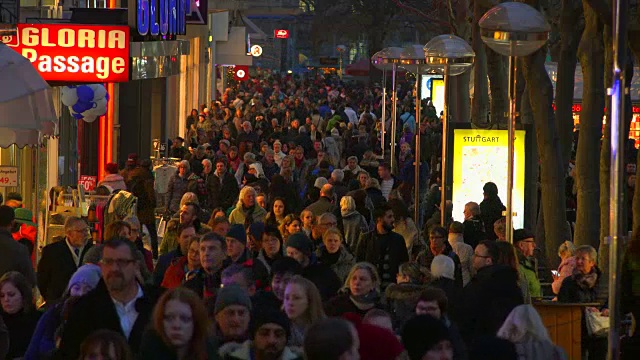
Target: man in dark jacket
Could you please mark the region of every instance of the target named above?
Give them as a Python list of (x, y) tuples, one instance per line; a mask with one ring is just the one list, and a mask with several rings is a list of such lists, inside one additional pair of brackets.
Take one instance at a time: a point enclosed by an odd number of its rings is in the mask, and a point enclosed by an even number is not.
[(390, 284), (395, 282), (399, 267), (403, 263), (409, 261), (409, 258), (404, 238), (400, 235), (392, 231), (394, 222), (394, 217), (392, 209), (386, 205), (379, 207), (374, 210), (374, 217), (376, 224), (375, 230), (371, 233), (362, 234), (356, 246), (355, 255), (358, 261), (367, 261), (377, 266), (381, 279), (383, 291)]
[(68, 217), (64, 225), (65, 235), (65, 239), (48, 245), (44, 247), (37, 271), (38, 286), (43, 297), (47, 303), (51, 304), (60, 299), (67, 288), (68, 283), (71, 277), (82, 263), (85, 255), (92, 246), (92, 242), (88, 241), (89, 235), (89, 229), (86, 223), (82, 219), (75, 217)]
[(209, 198), (209, 203), (212, 209), (219, 207), (223, 208), (225, 211), (229, 208), (235, 205), (235, 201), (239, 194), (239, 190), (237, 180), (232, 174), (227, 171), (227, 166), (226, 161), (222, 158), (216, 159), (215, 167), (216, 169), (214, 173), (207, 177), (206, 185)]
[(448, 241), (448, 236), (447, 232), (444, 228), (437, 226), (433, 226), (429, 232), (429, 247), (417, 257), (417, 262), (429, 269), (431, 268), (431, 264), (435, 256), (440, 255), (444, 255), (450, 257), (453, 261), (455, 266), (454, 277), (455, 284), (457, 288), (462, 288), (463, 284), (461, 262), (457, 254), (453, 250)]
[(310, 238), (303, 232), (299, 232), (289, 236), (286, 245), (286, 255), (293, 258), (301, 264), (303, 268), (302, 272), (302, 276), (314, 283), (318, 289), (323, 300), (326, 301), (336, 295), (342, 284), (334, 271), (326, 265), (319, 263), (313, 251), (313, 246)]
[(465, 219), (463, 223), (464, 227), (464, 241), (468, 244), (475, 248), (480, 241), (488, 239), (485, 233), (485, 228), (483, 223), (480, 217), (480, 208), (478, 204), (474, 202), (470, 202), (466, 204), (463, 211)]
[(335, 208), (334, 202), (335, 194), (332, 184), (326, 184), (321, 187), (320, 193), (320, 198), (315, 202), (310, 205), (305, 209), (313, 213), (313, 215), (317, 217), (327, 212), (331, 213)]
[(19, 243), (13, 239), (11, 232), (15, 222), (15, 214), (14, 209), (3, 204), (0, 208), (0, 276), (9, 271), (17, 271), (24, 275), (31, 286), (35, 286), (36, 279), (30, 257), (26, 246)]
[(495, 265), (498, 260), (499, 252), (495, 242), (484, 240), (474, 249), (473, 267), (476, 272), (475, 276), (463, 290), (461, 299), (465, 299), (461, 304), (457, 319), (463, 338), (468, 345), (475, 339), (484, 335), (494, 336), (509, 314), (515, 307), (524, 303), (523, 295), (518, 284), (518, 272), (512, 267), (505, 265)]
[(496, 184), (492, 182), (487, 182), (483, 188), (483, 194), (484, 198), (480, 205), (480, 216), (485, 226), (485, 231), (486, 235), (489, 240), (496, 240), (497, 236), (495, 233), (493, 226), (496, 221), (502, 217), (503, 212), (506, 208), (501, 201), (498, 195), (498, 190)]
[(87, 336), (97, 330), (104, 329), (115, 331), (124, 336), (134, 354), (138, 352), (143, 332), (151, 320), (153, 308), (158, 297), (159, 293), (151, 289), (143, 289), (136, 280), (136, 274), (139, 270), (135, 257), (135, 247), (129, 240), (121, 238), (115, 238), (104, 244), (103, 255), (101, 262), (102, 278), (97, 287), (86, 295), (80, 298), (74, 305), (65, 324), (59, 349), (54, 355), (55, 359), (65, 360), (79, 358), (80, 346)]
[(215, 298), (221, 283), (221, 274), (224, 261), (226, 257), (226, 243), (225, 239), (214, 233), (208, 233), (201, 238), (199, 246), (199, 255), (202, 268), (190, 279), (185, 282), (184, 286), (194, 291), (204, 299)]

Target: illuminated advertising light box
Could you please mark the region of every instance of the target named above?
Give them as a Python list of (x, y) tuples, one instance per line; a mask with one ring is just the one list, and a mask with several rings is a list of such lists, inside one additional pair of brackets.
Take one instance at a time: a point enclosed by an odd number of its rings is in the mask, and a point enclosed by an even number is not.
[[(479, 204), (483, 199), (483, 185), (488, 182), (494, 182), (498, 188), (498, 194), (503, 203), (506, 203), (506, 194), (508, 155), (508, 130), (454, 129), (453, 136), (453, 182), (452, 195), (454, 220), (464, 222), (463, 212), (465, 204), (472, 201)], [(525, 188), (525, 130), (517, 130), (514, 146), (514, 166), (513, 210), (517, 215), (513, 217), (514, 229), (524, 228)]]
[(55, 81), (81, 83), (127, 82), (129, 75), (129, 26), (121, 26), (89, 25), (65, 24), (18, 24), (17, 35), (2, 37), (3, 42), (31, 61), (45, 81)]

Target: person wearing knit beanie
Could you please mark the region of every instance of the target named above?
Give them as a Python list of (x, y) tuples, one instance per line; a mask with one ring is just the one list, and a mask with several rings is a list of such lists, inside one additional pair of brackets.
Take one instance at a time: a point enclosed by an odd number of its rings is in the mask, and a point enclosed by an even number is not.
[(92, 264), (87, 264), (79, 267), (69, 280), (67, 290), (71, 296), (81, 296), (94, 289), (101, 279), (101, 270), (99, 266)]
[(287, 340), (290, 334), (290, 322), (288, 318), (284, 312), (274, 309), (266, 308), (260, 311), (256, 311), (252, 314), (251, 327), (251, 340), (255, 339), (256, 334), (261, 327), (266, 324), (273, 324), (277, 325), (282, 328), (285, 332)]
[(453, 359), (453, 348), (450, 338), (449, 331), (443, 322), (429, 315), (419, 315), (407, 321), (401, 332), (402, 342), (406, 350), (410, 360), (434, 359)]
[(240, 264), (245, 262), (248, 258), (246, 243), (247, 243), (247, 237), (245, 227), (240, 224), (234, 224), (230, 226), (226, 236), (227, 253), (228, 257), (224, 263), (224, 268), (234, 263)]
[(287, 255), (294, 258), (304, 266), (308, 264), (310, 258), (313, 250), (313, 244), (309, 237), (303, 232), (298, 232), (289, 236), (286, 243), (286, 249)]
[(250, 317), (252, 306), (251, 300), (247, 290), (237, 285), (228, 285), (220, 289), (217, 294), (214, 309), (215, 321), (218, 329), (222, 336), (222, 342), (237, 341), (243, 341), (247, 339)]

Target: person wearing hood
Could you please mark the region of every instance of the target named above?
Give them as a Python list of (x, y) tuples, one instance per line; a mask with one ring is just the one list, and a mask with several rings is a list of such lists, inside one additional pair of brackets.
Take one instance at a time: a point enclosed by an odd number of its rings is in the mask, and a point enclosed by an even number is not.
[(98, 184), (98, 186), (109, 186), (113, 191), (118, 190), (127, 190), (126, 183), (125, 185), (124, 178), (119, 174), (118, 165), (115, 163), (108, 163), (105, 167), (106, 174), (102, 180)]
[(34, 360), (47, 358), (51, 356), (56, 347), (56, 334), (58, 329), (63, 324), (64, 320), (63, 311), (78, 297), (82, 296), (95, 288), (100, 280), (101, 276), (101, 271), (99, 266), (92, 264), (87, 264), (79, 267), (69, 280), (68, 285), (62, 300), (50, 308), (40, 317), (24, 357), (25, 360)]
[(246, 186), (241, 189), (236, 207), (229, 215), (229, 220), (231, 224), (236, 224), (247, 225), (256, 222), (264, 222), (267, 212), (256, 203), (256, 193), (255, 189), (249, 186)]
[(549, 359), (560, 360), (566, 360), (567, 356), (563, 349), (553, 343), (550, 337), (547, 329), (535, 308), (531, 304), (518, 305), (513, 309), (497, 333), (497, 337), (509, 340), (515, 344), (519, 359), (528, 360), (545, 360)]
[(315, 284), (319, 291), (324, 302), (336, 295), (341, 286), (341, 282), (336, 273), (329, 266), (319, 262), (313, 251), (313, 245), (311, 239), (302, 232), (298, 232), (290, 235), (285, 245), (285, 251), (286, 255), (293, 258), (301, 264), (303, 268), (302, 272), (302, 276)]
[(351, 253), (345, 248), (342, 233), (337, 228), (331, 228), (323, 234), (323, 245), (316, 250), (316, 255), (319, 263), (329, 266), (336, 274), (341, 283), (344, 282), (350, 270), (355, 263), (355, 259)]
[(363, 233), (367, 233), (369, 229), (367, 222), (363, 215), (357, 211), (355, 200), (350, 196), (344, 196), (340, 201), (341, 223), (341, 227), (339, 226), (343, 232), (345, 241), (344, 246), (351, 251), (355, 251), (356, 245), (358, 240)]
[(415, 309), (420, 295), (427, 287), (425, 284), (430, 280), (431, 275), (427, 269), (414, 262), (406, 262), (401, 265), (396, 279), (396, 284), (389, 285), (385, 291), (385, 297), (388, 309), (392, 315), (394, 322), (394, 329), (401, 329), (405, 322), (411, 318), (415, 313)]
[(460, 327), (461, 333), (465, 343), (470, 344), (475, 340), (483, 336), (494, 336), (497, 332), (513, 308), (524, 303), (523, 295), (518, 283), (519, 277), (517, 270), (507, 265), (498, 265), (499, 249), (494, 241), (484, 240), (474, 249), (473, 264), (475, 275), (463, 290), (460, 298), (465, 300), (460, 306), (456, 319)]
[(491, 182), (487, 182), (483, 187), (483, 194), (484, 198), (480, 204), (480, 218), (484, 224), (485, 228), (485, 233), (488, 240), (496, 240), (497, 236), (494, 231), (494, 224), (498, 219), (502, 218), (502, 214), (506, 209), (498, 195), (498, 189), (495, 183)]

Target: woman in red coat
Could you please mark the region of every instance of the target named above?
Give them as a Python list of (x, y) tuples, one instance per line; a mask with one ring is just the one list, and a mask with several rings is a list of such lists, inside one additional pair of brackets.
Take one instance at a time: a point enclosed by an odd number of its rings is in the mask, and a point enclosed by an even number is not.
[(199, 251), (199, 246), (198, 237), (194, 236), (189, 241), (187, 255), (181, 257), (175, 258), (167, 269), (161, 285), (163, 288), (172, 289), (181, 286), (185, 281), (188, 274), (200, 268)]

